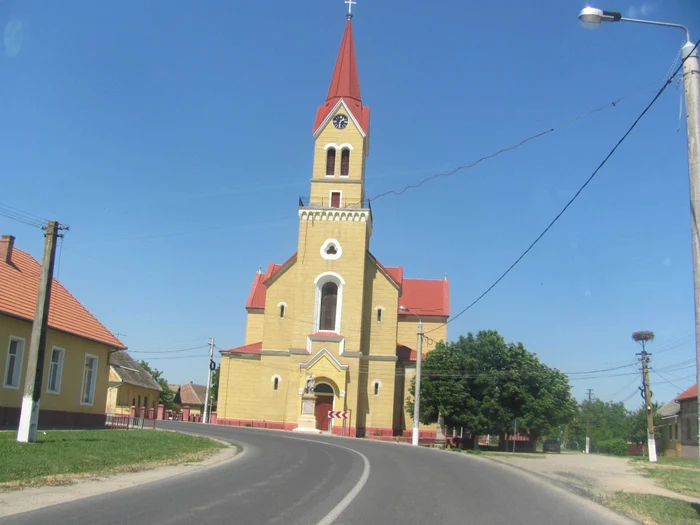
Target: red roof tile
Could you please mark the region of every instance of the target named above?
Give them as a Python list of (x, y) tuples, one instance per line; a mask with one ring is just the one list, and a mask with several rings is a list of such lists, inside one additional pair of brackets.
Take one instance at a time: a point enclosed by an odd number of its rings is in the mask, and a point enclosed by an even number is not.
[[(415, 362), (417, 357), (417, 351), (408, 347), (404, 345), (397, 345), (396, 355), (400, 361)], [(426, 355), (427, 354), (423, 353), (421, 358), (424, 360)]]
[(699, 385), (695, 384), (677, 396), (675, 399), (679, 401), (681, 400), (692, 399), (697, 398), (698, 394), (698, 386)]
[(325, 104), (318, 108), (317, 114), (313, 129), (315, 133), (323, 122), (339, 101), (343, 100), (352, 114), (358, 122), (363, 132), (367, 133), (369, 129), (369, 118), (370, 110), (362, 105), (352, 29), (352, 22), (348, 19), (345, 29)]
[(409, 309), (411, 313), (399, 310), (399, 315), (409, 315), (413, 314), (427, 316), (449, 316), (449, 281), (446, 279), (437, 280), (419, 279), (403, 279), (402, 295), (399, 301), (399, 307), (403, 306)]
[[(10, 264), (0, 258), (0, 311), (30, 321), (34, 319), (41, 266), (30, 254), (13, 247)], [(48, 321), (49, 327), (108, 345), (113, 348), (124, 349), (127, 348), (104, 326), (73, 296), (57, 280), (53, 278)]]
[(273, 277), (282, 269), (286, 267), (294, 260), (297, 255), (296, 251), (288, 260), (281, 264), (271, 263), (268, 266), (267, 270), (264, 274), (259, 271), (256, 274), (253, 281), (246, 304), (246, 308), (265, 308), (266, 290), (267, 282)]
[(179, 392), (179, 404), (184, 405), (204, 405), (206, 397), (206, 386), (192, 383), (187, 383), (182, 385), (181, 386)]
[(220, 351), (221, 354), (231, 353), (240, 354), (260, 354), (262, 347), (262, 342), (257, 342), (227, 350)]

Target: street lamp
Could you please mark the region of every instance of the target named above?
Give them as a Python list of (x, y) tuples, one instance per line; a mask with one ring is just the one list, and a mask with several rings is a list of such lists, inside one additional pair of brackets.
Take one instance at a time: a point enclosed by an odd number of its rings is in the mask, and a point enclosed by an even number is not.
[[(584, 26), (591, 28), (598, 28), (602, 22), (617, 22), (621, 21), (680, 28), (685, 31), (687, 41), (681, 49), (681, 57), (683, 61), (685, 93), (688, 154), (690, 186), (691, 224), (693, 259), (695, 312), (696, 360), (696, 379), (700, 384), (700, 68), (696, 46), (691, 42), (688, 28), (682, 25), (662, 22), (625, 18), (619, 12), (611, 12), (591, 7), (586, 7), (579, 13), (579, 18)], [(700, 407), (700, 390), (698, 396), (698, 403)], [(700, 410), (698, 420), (700, 429)], [(700, 443), (700, 431), (697, 437)]]
[(412, 312), (406, 306), (400, 306), (399, 309), (400, 310), (414, 316), (418, 319), (418, 331), (417, 336), (418, 344), (416, 362), (415, 393), (414, 399), (413, 429), (412, 434), (412, 445), (419, 446), (419, 425), (420, 403), (421, 372), (422, 354), (423, 331), (422, 320), (420, 317)]

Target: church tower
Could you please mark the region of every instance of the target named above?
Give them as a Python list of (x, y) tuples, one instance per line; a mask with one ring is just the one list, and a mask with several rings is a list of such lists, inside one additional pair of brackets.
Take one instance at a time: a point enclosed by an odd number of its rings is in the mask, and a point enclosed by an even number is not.
[[(369, 109), (362, 102), (353, 35), (352, 18), (349, 14), (325, 103), (317, 109), (313, 128), (314, 156), (309, 198), (300, 199), (299, 213), (298, 272), (301, 281), (316, 282), (316, 294), (306, 297), (309, 303), (300, 305), (304, 314), (315, 320), (314, 332), (335, 332), (344, 336), (344, 348), (357, 352), (361, 351), (361, 335), (359, 330), (343, 330), (341, 325), (361, 327), (366, 257), (372, 229), (372, 216), (364, 186), (366, 157), (369, 151)], [(325, 305), (324, 294), (336, 294), (336, 307), (317, 311)]]

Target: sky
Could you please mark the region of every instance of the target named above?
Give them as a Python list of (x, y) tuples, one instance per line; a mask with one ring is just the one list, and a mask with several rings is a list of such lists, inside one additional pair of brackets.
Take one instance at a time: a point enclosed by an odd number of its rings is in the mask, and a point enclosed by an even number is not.
[[(221, 349), (244, 343), (246, 299), (257, 268), (284, 261), (296, 250), (298, 197), (309, 194), (313, 147), (312, 128), (316, 108), (324, 102), (345, 23), (346, 5), (340, 0), (246, 2), (163, 0), (121, 2), (0, 0), (0, 203), (71, 226), (58, 249), (57, 278), (127, 346), (132, 355), (163, 371), (170, 382), (206, 382), (208, 337)], [(374, 227), (370, 250), (387, 266), (403, 265), (405, 277), (450, 278), (452, 313), (464, 309), (501, 275), (571, 198), (650, 101), (678, 60), (684, 37), (680, 30), (625, 23), (609, 24), (594, 32), (581, 28), (576, 17), (585, 3), (579, 0), (503, 1), (486, 7), (464, 1), (401, 2), (358, 0), (353, 25), (363, 102), (372, 108), (371, 149), (365, 179), (370, 197), (470, 163), (546, 130), (553, 131), (470, 168), (372, 203)], [(554, 227), (505, 279), (472, 308), (449, 324), (448, 338), (494, 328), (510, 341), (521, 341), (546, 364), (571, 374), (574, 395), (581, 400), (590, 387), (600, 399), (640, 403), (633, 331), (654, 330), (657, 339), (650, 345), (654, 399), (665, 402), (695, 382), (694, 320), (685, 125), (681, 106), (682, 88), (675, 80), (610, 160)], [(598, 7), (621, 10), (625, 16), (683, 23), (700, 39), (700, 8), (694, 0), (624, 1)], [(40, 258), (44, 239), (39, 229), (0, 216), (0, 232), (16, 235), (16, 246)]]

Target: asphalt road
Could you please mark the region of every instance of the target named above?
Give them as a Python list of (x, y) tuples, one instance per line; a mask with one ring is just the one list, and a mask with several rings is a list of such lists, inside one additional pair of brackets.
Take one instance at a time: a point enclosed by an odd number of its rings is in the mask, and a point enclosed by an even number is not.
[(195, 473), (45, 508), (4, 518), (3, 525), (48, 523), (52, 525), (115, 524), (147, 524), (157, 525), (200, 524), (368, 525), (389, 524), (505, 525), (524, 524), (589, 525), (633, 522), (595, 504), (509, 467), (478, 457), (429, 449), (365, 440), (303, 435), (254, 429), (167, 422), (159, 422), (159, 427), (199, 433), (241, 445), (245, 451), (236, 459)]

